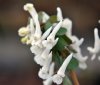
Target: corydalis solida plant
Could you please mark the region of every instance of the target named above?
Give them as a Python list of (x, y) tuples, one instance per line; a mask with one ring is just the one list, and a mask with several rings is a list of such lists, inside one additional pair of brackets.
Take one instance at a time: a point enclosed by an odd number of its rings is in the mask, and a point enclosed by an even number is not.
[[(30, 49), (33, 54), (34, 54), (34, 58), (33, 58), (36, 63), (41, 66), (40, 71), (39, 69), (38, 75), (42, 80), (43, 78), (43, 85), (52, 85), (52, 83), (58, 84), (62, 84), (63, 83), (65, 85), (69, 82), (64, 82), (67, 78), (70, 82), (69, 83), (68, 85), (72, 85), (71, 81), (69, 80), (69, 78), (68, 74), (71, 72), (73, 73), (71, 74), (76, 74), (72, 71), (78, 67), (82, 69), (86, 69), (87, 67), (87, 66), (86, 62), (88, 58), (87, 56), (83, 56), (81, 50), (80, 46), (81, 46), (84, 40), (84, 38), (79, 39), (79, 38), (74, 35), (72, 35), (72, 22), (71, 20), (67, 18), (63, 18), (61, 9), (58, 6), (57, 9), (57, 15), (54, 15), (50, 16), (46, 13), (42, 11), (41, 12), (37, 12), (33, 5), (34, 4), (28, 3), (25, 5), (24, 6), (24, 10), (29, 12), (31, 16), (29, 19), (29, 22), (27, 26), (25, 27), (21, 27), (18, 31), (19, 36), (21, 36), (21, 42), (27, 45), (30, 45)], [(96, 29), (94, 30), (95, 38), (95, 43), (94, 48), (89, 47), (87, 48), (92, 55), (93, 53), (93, 56), (97, 56), (96, 55), (100, 50), (100, 48), (98, 48), (100, 41), (98, 34), (98, 30)], [(76, 80), (73, 80), (74, 85), (79, 85)], [(73, 77), (73, 75), (71, 76)], [(74, 83), (75, 82), (77, 83)]]

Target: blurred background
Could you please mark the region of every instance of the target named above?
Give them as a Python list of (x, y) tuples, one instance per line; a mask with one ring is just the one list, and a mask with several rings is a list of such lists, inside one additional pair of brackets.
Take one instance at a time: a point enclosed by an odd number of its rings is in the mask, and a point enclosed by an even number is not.
[[(93, 42), (94, 38), (93, 31), (95, 27), (99, 27), (97, 28), (100, 29), (100, 24), (98, 24), (98, 20), (100, 19), (100, 0), (0, 0), (0, 85), (42, 85), (42, 81), (37, 76), (39, 68), (33, 61), (33, 55), (30, 51), (28, 46), (21, 44), (20, 39), (17, 32), (20, 27), (25, 26), (27, 25), (27, 21), (29, 16), (29, 14), (23, 10), (23, 5), (29, 2), (33, 3), (37, 11), (42, 11), (40, 10), (46, 11), (49, 15), (56, 14), (56, 9), (58, 6), (61, 7), (63, 14), (64, 17), (67, 17), (71, 19), (73, 23), (73, 34), (77, 35), (80, 39), (80, 37), (84, 37), (85, 39), (83, 46), (81, 46), (83, 50), (82, 51), (84, 55), (85, 55), (89, 54), (87, 50), (86, 49), (87, 45), (93, 46)], [(100, 70), (99, 65), (100, 67), (100, 60), (99, 62), (96, 58), (93, 62), (89, 59), (87, 63), (88, 64), (88, 68), (85, 71), (78, 69), (76, 71), (79, 79), (80, 85), (100, 85)]]

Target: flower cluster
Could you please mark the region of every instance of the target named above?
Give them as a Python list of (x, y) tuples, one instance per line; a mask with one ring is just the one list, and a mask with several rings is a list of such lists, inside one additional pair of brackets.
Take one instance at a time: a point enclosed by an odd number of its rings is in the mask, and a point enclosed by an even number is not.
[[(81, 50), (80, 46), (81, 46), (84, 40), (84, 38), (79, 39), (79, 38), (74, 35), (72, 35), (72, 22), (70, 19), (66, 18), (65, 19), (63, 18), (61, 9), (58, 6), (57, 9), (57, 15), (49, 16), (47, 13), (43, 12), (44, 11), (38, 13), (34, 7), (33, 4), (29, 3), (28, 2), (25, 6), (24, 4), (24, 10), (29, 12), (31, 16), (29, 19), (29, 22), (27, 26), (25, 27), (21, 27), (18, 31), (19, 36), (21, 36), (21, 42), (25, 44), (30, 45), (30, 49), (31, 51), (34, 55), (34, 60), (37, 64), (41, 66), (40, 71), (39, 69), (38, 75), (42, 80), (43, 78), (43, 84), (46, 85), (52, 85), (52, 83), (56, 83), (57, 85), (62, 83), (65, 76), (67, 75), (66, 72), (67, 71), (74, 69), (79, 66), (82, 69), (86, 69), (87, 67), (86, 61), (88, 58), (87, 56), (83, 56)], [(88, 47), (88, 49), (93, 55), (93, 56), (92, 60), (100, 50), (99, 46), (100, 40), (98, 36), (98, 31), (96, 28), (94, 32), (95, 36), (95, 43), (94, 48)]]

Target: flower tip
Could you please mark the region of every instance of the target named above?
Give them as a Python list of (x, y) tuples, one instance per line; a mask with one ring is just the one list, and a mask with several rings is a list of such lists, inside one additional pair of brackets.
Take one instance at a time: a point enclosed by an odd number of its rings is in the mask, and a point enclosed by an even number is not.
[(32, 7), (33, 9), (33, 4), (31, 3), (26, 3), (28, 4), (24, 5), (24, 10), (26, 11), (31, 9)]
[(62, 83), (63, 79), (61, 76), (56, 74), (56, 75), (53, 76), (53, 82), (57, 84), (58, 85), (60, 85)]
[(57, 7), (57, 11), (61, 11), (61, 8), (59, 7)]
[(100, 20), (98, 20), (99, 25), (100, 24)]
[(18, 35), (20, 36), (24, 36), (28, 34), (29, 33), (29, 29), (28, 29), (25, 27), (21, 27), (18, 31)]
[(44, 69), (40, 69), (39, 74), (38, 72), (38, 76), (42, 79), (46, 79), (50, 77), (49, 76), (48, 71), (47, 73)]
[(98, 29), (96, 27), (94, 30), (95, 33), (98, 33)]

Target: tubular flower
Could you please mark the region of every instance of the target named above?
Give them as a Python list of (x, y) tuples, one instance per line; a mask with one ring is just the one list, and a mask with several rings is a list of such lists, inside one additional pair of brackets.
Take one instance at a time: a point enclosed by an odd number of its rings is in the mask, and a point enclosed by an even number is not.
[(74, 42), (71, 46), (72, 48), (76, 50), (77, 53), (73, 53), (73, 57), (75, 57), (79, 62), (79, 67), (82, 69), (86, 69), (87, 68), (86, 61), (88, 58), (87, 56), (83, 57), (83, 54), (82, 56), (80, 45), (83, 43), (84, 39), (82, 37), (79, 41), (76, 37), (76, 42)]
[(42, 13), (42, 23), (46, 23), (46, 22), (50, 17), (47, 13), (43, 12)]
[(63, 20), (62, 12), (60, 7), (57, 7), (57, 21), (59, 21)]
[(91, 60), (94, 60), (96, 56), (96, 53), (97, 55), (100, 51), (100, 40), (98, 32), (98, 29), (96, 27), (94, 30), (94, 37), (95, 39), (94, 44), (94, 48), (90, 47), (87, 48), (90, 53), (94, 55), (92, 57)]
[(52, 85), (52, 81), (53, 83), (52, 78), (51, 76), (50, 78), (46, 79), (47, 80), (43, 81), (43, 85)]
[(52, 77), (54, 73), (54, 65), (55, 67), (54, 61), (50, 66), (49, 73), (49, 75), (48, 80), (47, 78), (44, 82), (43, 80), (43, 85), (52, 85), (53, 82)]
[(70, 19), (66, 18), (65, 18), (62, 23), (62, 27), (63, 27), (67, 29), (66, 36), (70, 37), (68, 38), (72, 37), (72, 21)]
[(65, 60), (59, 69), (57, 73), (57, 75), (56, 73), (53, 77), (53, 82), (57, 84), (61, 84), (63, 80), (63, 79), (65, 76), (65, 71), (68, 65), (72, 58), (72, 55), (74, 54), (70, 54)]
[(61, 26), (62, 25), (62, 21), (60, 21), (54, 28), (53, 30), (47, 38), (47, 41), (54, 42), (56, 33), (57, 33)]
[[(52, 83), (54, 83), (58, 85), (64, 82), (64, 84), (67, 77), (67, 73), (64, 72), (68, 72), (70, 69), (74, 74), (73, 69), (75, 69), (77, 67), (79, 67), (84, 70), (85, 68), (86, 70), (87, 66), (86, 62), (88, 58), (88, 56), (83, 56), (82, 53), (81, 46), (84, 40), (84, 38), (79, 39), (77, 36), (72, 34), (72, 21), (68, 18), (63, 19), (62, 11), (60, 7), (57, 7), (57, 15), (51, 16), (50, 16), (46, 13), (44, 11), (40, 12), (37, 12), (33, 4), (29, 3), (28, 2), (25, 6), (24, 4), (24, 10), (29, 12), (29, 13), (31, 16), (31, 18), (29, 18), (29, 22), (27, 26), (25, 27), (20, 28), (18, 31), (19, 36), (23, 37), (21, 39), (22, 43), (29, 45), (30, 43), (30, 49), (34, 56), (33, 58), (36, 63), (41, 66), (38, 73), (39, 78), (43, 79), (43, 85), (52, 85)], [(90, 47), (87, 48), (90, 53), (92, 54), (92, 58), (90, 59), (94, 60), (97, 55), (100, 51), (100, 40), (97, 27), (94, 30), (94, 36), (95, 40), (94, 44), (94, 48)], [(69, 52), (70, 54), (65, 60), (66, 55), (68, 55)], [(100, 60), (100, 56), (98, 56), (98, 60)], [(73, 73), (71, 76), (71, 78), (73, 74), (74, 75)], [(68, 70), (65, 69), (67, 68)], [(56, 71), (56, 75), (55, 73)], [(100, 20), (99, 21), (100, 23)]]
[(40, 78), (45, 79), (49, 78), (49, 70), (52, 59), (52, 51), (47, 58), (44, 65), (43, 66), (40, 70), (38, 75), (39, 75)]

